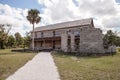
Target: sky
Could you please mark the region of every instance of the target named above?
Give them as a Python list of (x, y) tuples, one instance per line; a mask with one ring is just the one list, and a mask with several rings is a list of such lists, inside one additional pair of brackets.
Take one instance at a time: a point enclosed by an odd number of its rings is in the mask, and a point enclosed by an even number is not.
[(94, 22), (96, 28), (99, 28), (103, 30), (103, 33), (106, 33), (107, 30), (111, 30), (116, 31), (120, 36), (120, 0), (0, 0), (0, 24), (12, 24), (12, 28), (10, 32), (10, 34), (15, 34), (13, 33), (19, 32), (23, 35), (21, 36), (25, 36), (25, 33), (31, 31), (32, 29), (32, 25), (28, 22), (26, 18), (28, 10), (33, 9), (37, 9), (40, 11), (41, 21), (39, 24), (36, 24), (36, 27), (40, 27), (46, 25), (52, 24), (69, 21), (78, 20), (88, 18), (93, 18)]

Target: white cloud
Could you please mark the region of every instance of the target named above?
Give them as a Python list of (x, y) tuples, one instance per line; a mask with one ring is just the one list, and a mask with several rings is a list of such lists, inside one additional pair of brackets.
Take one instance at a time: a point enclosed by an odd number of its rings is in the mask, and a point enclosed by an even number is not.
[(9, 7), (11, 6), (7, 5), (0, 4), (0, 24), (8, 24), (6, 23), (11, 24), (12, 24), (12, 28), (10, 32), (12, 34), (17, 33), (15, 32), (19, 32), (23, 35), (25, 35), (25, 33), (30, 31), (31, 29), (32, 31), (32, 25), (30, 25), (26, 18), (28, 9), (24, 9)]
[(90, 17), (94, 18), (94, 22), (96, 27), (100, 28), (105, 32), (110, 29), (114, 30), (114, 32), (116, 27), (120, 27), (120, 17), (119, 19), (120, 15), (120, 5), (114, 0), (109, 0), (109, 3), (108, 0), (39, 0), (37, 1), (41, 4), (39, 5), (43, 5), (45, 6), (43, 14), (41, 14), (43, 22), (46, 24), (51, 24), (61, 22), (73, 20), (85, 18), (89, 18)]
[(118, 32), (117, 35), (120, 36), (120, 32)]
[(109, 2), (106, 0), (88, 0), (90, 1), (86, 0), (77, 0), (79, 4), (79, 9), (92, 14), (92, 15), (101, 16), (106, 16), (116, 14), (116, 10), (115, 5), (116, 5), (115, 0), (110, 0)]
[[(46, 8), (44, 10), (44, 14), (42, 14), (42, 17), (45, 22), (49, 24), (50, 23), (63, 22), (67, 20), (72, 20), (75, 16), (76, 18), (75, 14), (76, 16), (75, 12), (72, 11), (72, 9), (76, 9), (77, 10), (75, 6), (72, 2), (71, 0), (71, 2), (68, 0), (63, 0), (65, 1), (61, 0), (62, 1), (58, 0), (44, 0), (44, 2), (40, 2), (43, 0), (39, 0), (39, 2), (44, 3), (42, 4), (46, 6)], [(72, 4), (72, 8), (71, 6)]]
[[(115, 31), (116, 29), (116, 28), (120, 27), (120, 5), (114, 0), (109, 0), (109, 3), (108, 0), (38, 0), (38, 2), (40, 5), (44, 5), (46, 7), (43, 7), (43, 13), (39, 15), (43, 18), (42, 19), (41, 22), (35, 26), (40, 26), (44, 25), (57, 23), (62, 22), (73, 20), (76, 20), (86, 18), (90, 18), (90, 17), (94, 18), (94, 22), (96, 27), (102, 29), (104, 33), (108, 30), (111, 29)], [(26, 19), (28, 9), (24, 9), (9, 7), (11, 6), (7, 5), (0, 4), (0, 23), (9, 23), (13, 25), (12, 31), (11, 32), (12, 34), (16, 32), (19, 32), (23, 34), (21, 35), (25, 34), (26, 31), (28, 31), (32, 30), (32, 25), (30, 25), (28, 21)], [(117, 30), (120, 31), (120, 29)]]

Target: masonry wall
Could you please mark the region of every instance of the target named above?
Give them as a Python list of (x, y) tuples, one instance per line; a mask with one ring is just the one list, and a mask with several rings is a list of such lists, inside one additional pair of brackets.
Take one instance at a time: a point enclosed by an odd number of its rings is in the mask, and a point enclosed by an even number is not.
[[(68, 36), (70, 36), (71, 51), (70, 49), (70, 51), (75, 52), (76, 48), (75, 50), (75, 35), (80, 34), (80, 38), (79, 49), (78, 51), (81, 53), (102, 53), (115, 52), (115, 47), (114, 49), (110, 47), (109, 49), (104, 49), (103, 44), (103, 37), (102, 30), (98, 29), (99, 28), (89, 27), (89, 25), (85, 25), (87, 26), (78, 27), (63, 29), (55, 30), (55, 36), (61, 36), (61, 41), (56, 41), (55, 44), (56, 44), (55, 46), (56, 48), (60, 48), (61, 46), (61, 50), (66, 51), (64, 52), (68, 52), (69, 51), (68, 47)], [(44, 31), (43, 33), (43, 37), (55, 37), (53, 36), (53, 32), (52, 30), (50, 31)], [(43, 44), (42, 48), (53, 48), (51, 47), (52, 45), (50, 41), (46, 41), (44, 45)], [(36, 34), (37, 34), (36, 38), (41, 38), (41, 32), (37, 32)], [(36, 44), (35, 42), (35, 47), (39, 48), (41, 44), (37, 42)]]
[(88, 27), (84, 28), (85, 27), (81, 28), (80, 33), (80, 52), (83, 53), (105, 53), (103, 45), (103, 35), (101, 30), (97, 28), (90, 28)]
[(61, 33), (61, 50), (65, 52), (67, 52), (67, 48), (68, 44), (67, 45), (68, 41), (68, 36), (66, 31), (64, 29)]

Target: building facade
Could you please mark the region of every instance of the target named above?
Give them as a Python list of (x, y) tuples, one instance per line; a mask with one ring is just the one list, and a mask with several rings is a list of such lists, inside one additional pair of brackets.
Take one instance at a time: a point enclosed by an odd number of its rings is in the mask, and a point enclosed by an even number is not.
[(42, 50), (46, 49), (55, 50), (61, 50), (65, 52), (73, 52), (90, 53), (105, 53), (105, 50), (103, 46), (103, 37), (102, 30), (98, 29), (100, 28), (95, 28), (94, 26), (93, 19), (91, 18), (87, 18), (89, 19), (85, 19), (73, 21), (61, 23), (45, 26), (35, 28), (35, 39), (34, 37), (35, 43), (34, 41), (35, 45), (35, 49)]

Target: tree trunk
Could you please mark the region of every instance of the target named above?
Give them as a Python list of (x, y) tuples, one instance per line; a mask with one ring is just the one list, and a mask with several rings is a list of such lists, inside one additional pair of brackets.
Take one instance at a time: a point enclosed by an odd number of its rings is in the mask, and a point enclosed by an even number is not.
[(34, 50), (34, 24), (33, 22), (33, 27), (32, 38), (33, 36), (32, 41), (32, 50)]

